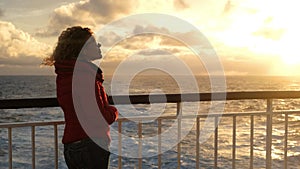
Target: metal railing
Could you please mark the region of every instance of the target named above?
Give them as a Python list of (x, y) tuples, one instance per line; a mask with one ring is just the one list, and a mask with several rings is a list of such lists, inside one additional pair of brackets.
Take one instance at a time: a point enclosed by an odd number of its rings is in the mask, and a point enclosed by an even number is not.
[(56, 169), (58, 168), (58, 125), (63, 125), (64, 123), (64, 121), (48, 121), (46, 122), (27, 122), (9, 123), (5, 123), (1, 124), (0, 122), (0, 128), (7, 128), (8, 132), (8, 154), (9, 160), (8, 165), (10, 169), (14, 168), (13, 167), (13, 156), (12, 151), (13, 153), (12, 146), (12, 129), (15, 128), (27, 127), (31, 127), (31, 140), (32, 160), (31, 165), (32, 163), (32, 168), (35, 169), (36, 160), (35, 159), (36, 155), (35, 146), (36, 148), (35, 141), (35, 128), (39, 126), (53, 126), (54, 128), (54, 140), (55, 160), (55, 165), (54, 165)]
[[(198, 114), (195, 116), (187, 116), (182, 114), (181, 109), (181, 102), (193, 102), (228, 100), (251, 100), (253, 99), (266, 100), (266, 111), (256, 112), (243, 112), (239, 113), (229, 112), (224, 113), (218, 112), (209, 115), (215, 117), (214, 142), (214, 165), (213, 163), (214, 168), (218, 168), (218, 122), (220, 117), (228, 117), (232, 118), (232, 160), (232, 168), (236, 168), (236, 158), (237, 126), (237, 117), (244, 116), (250, 116), (250, 141), (249, 168), (254, 168), (253, 162), (254, 160), (254, 129), (255, 131), (254, 120), (255, 116), (266, 116), (266, 125), (265, 160), (266, 158), (265, 168), (269, 169), (272, 168), (272, 133), (273, 115), (281, 114), (284, 115), (284, 145), (283, 143), (284, 164), (283, 168), (288, 168), (288, 130), (289, 122), (288, 118), (290, 114), (300, 114), (300, 111), (296, 110), (276, 111), (273, 110), (273, 99), (300, 99), (300, 91), (261, 91), (259, 92), (240, 92), (214, 93), (213, 100), (212, 99), (212, 93), (178, 94), (156, 95), (151, 95), (151, 101), (158, 103), (176, 103), (177, 107), (176, 106), (177, 111), (176, 115), (162, 116), (155, 119), (157, 121), (158, 147), (157, 165), (160, 169), (162, 165), (161, 146), (161, 139), (160, 135), (162, 131), (162, 125), (163, 121), (173, 119), (178, 119), (178, 134), (177, 139), (181, 140), (181, 119), (189, 118), (192, 119), (196, 119), (196, 124), (195, 161), (196, 163), (195, 168), (200, 168), (200, 145), (199, 141), (200, 131), (200, 119), (205, 118), (208, 116), (207, 114)], [(32, 122), (0, 123), (0, 129), (5, 127), (8, 131), (8, 164), (9, 168), (13, 168), (12, 139), (12, 129), (22, 127), (31, 127), (32, 168), (35, 168), (36, 159), (35, 158), (35, 128), (38, 126), (54, 126), (54, 132), (55, 168), (58, 168), (58, 125), (63, 125), (64, 121), (49, 121), (45, 122)], [(56, 98), (38, 98), (36, 99), (22, 99), (0, 100), (0, 109), (15, 109), (39, 107), (57, 107), (58, 105)], [(123, 118), (118, 118), (118, 155), (118, 168), (122, 168), (122, 128), (123, 124), (131, 120), (138, 121), (137, 126), (137, 134), (139, 139), (138, 152), (138, 168), (142, 168), (142, 145), (141, 141), (143, 128), (143, 121), (153, 120), (153, 117), (137, 117), (129, 119)], [(130, 97), (130, 101), (119, 102), (118, 104), (149, 104), (149, 95), (134, 95)], [(177, 145), (177, 159), (178, 169), (181, 165), (181, 145), (180, 141)], [(120, 98), (117, 100), (127, 100), (121, 98), (129, 96), (113, 96)], [(111, 96), (109, 98), (110, 103), (113, 104), (113, 100)], [(158, 98), (165, 97), (166, 101)]]

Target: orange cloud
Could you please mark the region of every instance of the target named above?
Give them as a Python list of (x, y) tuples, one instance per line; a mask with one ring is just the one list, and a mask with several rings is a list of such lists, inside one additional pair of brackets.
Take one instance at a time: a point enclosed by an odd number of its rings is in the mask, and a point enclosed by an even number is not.
[(103, 24), (106, 24), (123, 15), (129, 14), (133, 10), (137, 4), (135, 4), (133, 0), (116, 0), (112, 1), (102, 0), (86, 0), (78, 2), (68, 4), (55, 9), (49, 20), (48, 24), (45, 28), (41, 28), (36, 35), (39, 36), (57, 36), (61, 31), (67, 27), (76, 25), (87, 26), (93, 28)]
[(12, 23), (8, 22), (0, 21), (0, 38), (1, 42), (0, 47), (0, 63), (3, 65), (35, 65), (39, 66), (41, 62), (43, 57), (45, 57), (51, 53), (51, 47), (45, 44), (38, 41), (29, 34), (21, 30), (16, 28)]

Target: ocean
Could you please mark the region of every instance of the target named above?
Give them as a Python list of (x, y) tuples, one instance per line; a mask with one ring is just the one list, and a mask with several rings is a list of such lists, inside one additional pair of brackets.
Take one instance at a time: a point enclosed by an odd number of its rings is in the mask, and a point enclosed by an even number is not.
[[(0, 76), (0, 99), (41, 98), (56, 96), (55, 80), (55, 76)], [(191, 88), (188, 80), (185, 85), (179, 85), (177, 80), (170, 76), (160, 75), (140, 75), (133, 78), (130, 84), (124, 84), (124, 89), (128, 89), (128, 94), (170, 93), (207, 92), (211, 92), (212, 87), (207, 76), (195, 76), (198, 89)], [(228, 76), (226, 79), (226, 91), (299, 91), (300, 87), (300, 77), (258, 76)], [(63, 114), (60, 108), (40, 108), (0, 110), (0, 123), (38, 121), (63, 120)], [(37, 127), (36, 132), (36, 168), (50, 169), (54, 167), (53, 134), (53, 127)], [(31, 137), (30, 128), (18, 128), (13, 130), (13, 168), (31, 168), (31, 145), (30, 141)], [(249, 128), (250, 122), (248, 116), (237, 117), (236, 168), (249, 168)], [(224, 116), (219, 123), (219, 139), (218, 164), (219, 168), (231, 168), (231, 146), (232, 140), (231, 135), (232, 119)], [(294, 115), (289, 115), (289, 125), (288, 160), (289, 168), (300, 168), (300, 116)], [(254, 168), (265, 168), (265, 153), (264, 149), (265, 139), (265, 125), (266, 117), (255, 117), (254, 164)], [(283, 116), (275, 115), (273, 123), (273, 168), (282, 168), (283, 164), (283, 158), (282, 143), (284, 129)], [(182, 146), (181, 167), (186, 169), (195, 168), (195, 132), (191, 131), (186, 135), (182, 141)], [(265, 111), (266, 105), (265, 100), (241, 100), (237, 101), (227, 101), (225, 105), (224, 112), (236, 112)], [(140, 115), (145, 116), (154, 115), (159, 116), (162, 112), (158, 109), (150, 109), (150, 105), (135, 105), (132, 109), (125, 106), (117, 106), (122, 116), (136, 116)], [(200, 145), (200, 164), (201, 168), (213, 168), (214, 163), (213, 158), (213, 137), (210, 137), (208, 140)], [(137, 140), (136, 132), (137, 130), (135, 122), (129, 122), (122, 125), (124, 133), (130, 138), (122, 140), (131, 147), (124, 147), (134, 152)], [(8, 156), (8, 145), (7, 130), (0, 128), (0, 168), (7, 168)], [(300, 109), (300, 99), (276, 99), (273, 106), (275, 110), (296, 110)], [(162, 153), (162, 168), (177, 168), (177, 153), (176, 146)], [(136, 168), (137, 164), (137, 159), (133, 158), (129, 158), (130, 154), (125, 154), (122, 160), (123, 164), (123, 168)], [(147, 157), (143, 159), (143, 168), (157, 168), (157, 156)], [(150, 135), (157, 130), (157, 126), (155, 122), (150, 121), (143, 124), (146, 134)], [(59, 168), (63, 169), (67, 169), (63, 157), (63, 146), (59, 143)], [(176, 113), (176, 104), (166, 104), (163, 113), (169, 115)], [(106, 75), (104, 85), (108, 94), (114, 93), (111, 89), (111, 85), (112, 77)], [(117, 168), (118, 159), (116, 154), (112, 153), (110, 160), (110, 168)], [(201, 104), (200, 113), (207, 113), (207, 106), (210, 104), (206, 102)], [(155, 145), (145, 145), (144, 149), (150, 153), (154, 151)], [(163, 131), (172, 125), (173, 121), (164, 122)], [(113, 141), (111, 149), (112, 152), (117, 152), (117, 144)], [(63, 126), (59, 126), (59, 134), (60, 140), (63, 133)], [(122, 79), (117, 79), (117, 83), (122, 86)], [(117, 130), (117, 124), (113, 124), (111, 128)], [(193, 106), (191, 106), (186, 110), (193, 110)], [(213, 86), (216, 87), (214, 91), (218, 91), (218, 86)], [(117, 135), (112, 135), (113, 140)], [(117, 91), (121, 93), (127, 91)], [(183, 76), (178, 78), (186, 78)]]

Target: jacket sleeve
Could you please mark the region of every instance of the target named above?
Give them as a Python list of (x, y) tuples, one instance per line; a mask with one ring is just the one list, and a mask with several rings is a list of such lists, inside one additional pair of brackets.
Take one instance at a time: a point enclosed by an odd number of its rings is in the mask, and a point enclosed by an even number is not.
[(103, 86), (102, 87), (102, 83), (98, 81), (96, 81), (96, 85), (95, 89), (98, 106), (104, 118), (107, 122), (109, 124), (111, 124), (117, 120), (118, 116), (118, 110), (113, 106), (109, 105), (106, 93)]

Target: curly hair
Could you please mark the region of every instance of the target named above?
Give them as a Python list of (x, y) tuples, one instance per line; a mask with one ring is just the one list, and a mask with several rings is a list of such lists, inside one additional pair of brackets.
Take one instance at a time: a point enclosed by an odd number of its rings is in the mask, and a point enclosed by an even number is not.
[(76, 26), (68, 28), (62, 32), (58, 38), (57, 46), (55, 48), (52, 55), (49, 57), (44, 59), (42, 64), (51, 66), (56, 62), (57, 62), (68, 59), (76, 59), (85, 43), (92, 35), (94, 33), (88, 28), (83, 28), (80, 26)]

